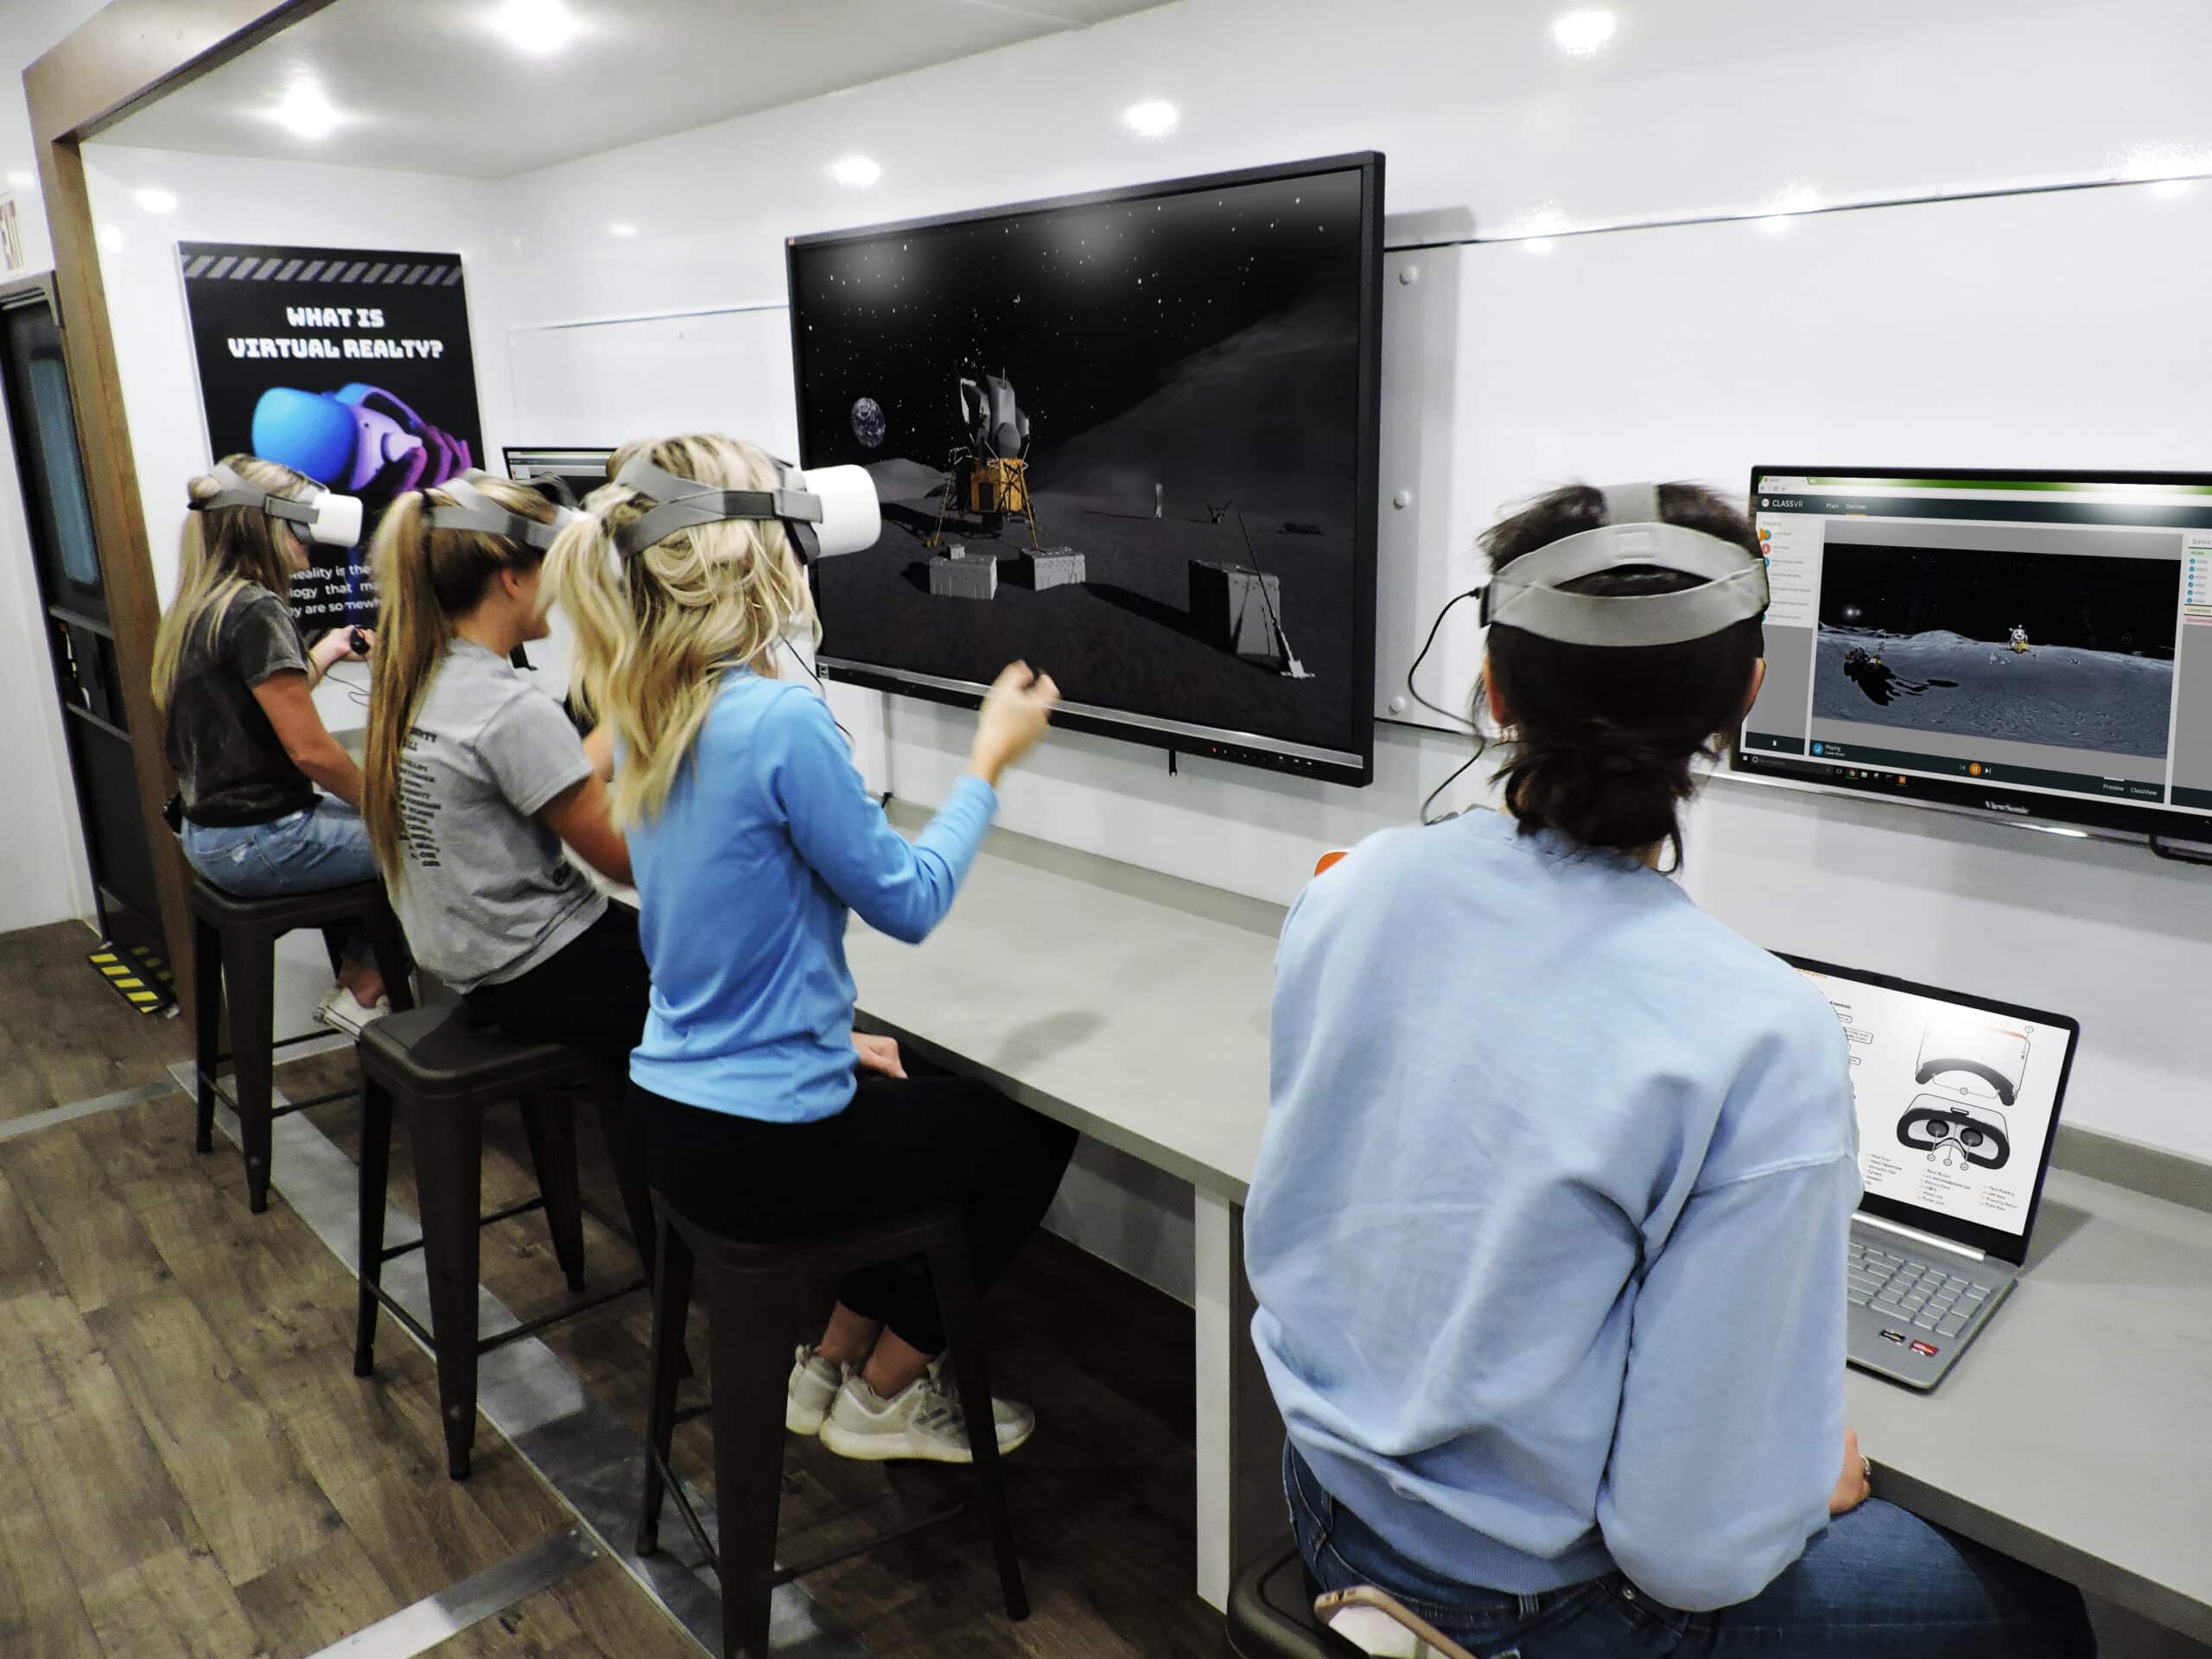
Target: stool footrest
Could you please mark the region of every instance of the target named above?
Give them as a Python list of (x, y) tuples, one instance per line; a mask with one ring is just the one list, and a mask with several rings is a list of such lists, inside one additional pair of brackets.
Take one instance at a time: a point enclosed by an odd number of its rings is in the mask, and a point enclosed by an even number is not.
[[(477, 1224), (480, 1229), (545, 1208), (542, 1194), (537, 1197), (480, 1217)], [(387, 1262), (423, 1249), (424, 1239), (419, 1236), (410, 1242), (385, 1249), (378, 1255), (378, 1262)]]
[(885, 1529), (851, 1545), (799, 1564), (776, 1568), (772, 1581), (778, 1585), (786, 1584), (918, 1533), (964, 1517), (972, 1508), (972, 1501), (964, 1498), (949, 1507), (925, 1516)]
[[(642, 1277), (632, 1283), (569, 1304), (529, 1321), (474, 1342), (474, 1352), (480, 1357), (516, 1340), (535, 1334), (563, 1319), (588, 1312), (647, 1287)], [(366, 1287), (380, 1305), (434, 1355), (436, 1351), (436, 1342), (432, 1333), (379, 1282)], [(403, 1247), (403, 1250), (420, 1248), (418, 1243)]]
[(630, 1283), (567, 1305), (512, 1328), (478, 1340), (475, 1350), (480, 1357), (512, 1342), (531, 1336), (562, 1320), (595, 1309), (620, 1298), (648, 1287), (648, 1281), (641, 1276)]

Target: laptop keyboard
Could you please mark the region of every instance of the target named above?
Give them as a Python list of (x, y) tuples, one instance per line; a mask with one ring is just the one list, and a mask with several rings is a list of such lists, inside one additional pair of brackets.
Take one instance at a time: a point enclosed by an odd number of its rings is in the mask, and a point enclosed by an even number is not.
[(1882, 1249), (1852, 1237), (1847, 1264), (1847, 1299), (1853, 1305), (1862, 1306), (1923, 1332), (1947, 1338), (1961, 1335), (1986, 1306), (1992, 1290), (1944, 1265)]

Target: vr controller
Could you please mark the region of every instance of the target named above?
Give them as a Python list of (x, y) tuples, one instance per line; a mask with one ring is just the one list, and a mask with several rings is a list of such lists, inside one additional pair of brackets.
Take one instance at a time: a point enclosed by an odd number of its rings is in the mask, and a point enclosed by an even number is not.
[(1897, 1125), (1897, 1136), (1903, 1145), (1928, 1153), (1932, 1158), (1947, 1147), (1955, 1147), (1963, 1160), (1987, 1169), (2000, 1169), (2010, 1160), (2011, 1147), (2005, 1117), (1992, 1109), (1924, 1095), (1916, 1098)]
[(359, 491), (377, 481), (389, 483), (392, 494), (438, 486), (473, 466), (468, 444), (443, 433), (389, 391), (354, 382), (331, 394), (279, 386), (264, 390), (257, 404), (251, 427), (253, 452), (340, 489)]

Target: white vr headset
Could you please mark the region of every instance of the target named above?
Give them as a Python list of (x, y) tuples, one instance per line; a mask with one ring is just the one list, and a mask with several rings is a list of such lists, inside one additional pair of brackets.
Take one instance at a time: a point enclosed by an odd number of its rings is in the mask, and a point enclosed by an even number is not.
[(363, 522), (363, 502), (357, 497), (337, 494), (317, 486), (315, 493), (302, 500), (269, 493), (252, 486), (227, 466), (219, 463), (209, 471), (221, 486), (214, 495), (188, 501), (188, 511), (201, 512), (226, 507), (247, 507), (293, 524), (314, 542), (325, 546), (350, 548), (360, 541)]
[(782, 484), (771, 491), (726, 490), (685, 479), (658, 467), (640, 454), (622, 467), (613, 480), (658, 504), (614, 535), (614, 546), (625, 562), (680, 530), (734, 519), (774, 520), (782, 524), (805, 564), (873, 547), (880, 534), (880, 505), (874, 480), (861, 466), (842, 465), (804, 472), (781, 461)]
[[(1603, 488), (1605, 521), (1601, 526), (1562, 538), (1515, 559), (1483, 588), (1482, 619), (1485, 626), (1504, 626), (1562, 644), (1608, 647), (1653, 646), (1695, 641), (1764, 614), (1770, 601), (1765, 560), (1750, 558), (1739, 544), (1662, 519), (1656, 485), (1635, 484)], [(1627, 568), (1656, 568), (1700, 577), (1700, 585), (1666, 594), (1602, 596), (1567, 592), (1565, 585), (1597, 574)]]
[(550, 550), (561, 531), (582, 515), (571, 507), (551, 502), (555, 518), (544, 523), (504, 507), (475, 487), (475, 482), (490, 475), (473, 469), (437, 486), (434, 493), (447, 497), (452, 505), (438, 505), (427, 499), (429, 527), (439, 530), (478, 531), (522, 543), (543, 551)]

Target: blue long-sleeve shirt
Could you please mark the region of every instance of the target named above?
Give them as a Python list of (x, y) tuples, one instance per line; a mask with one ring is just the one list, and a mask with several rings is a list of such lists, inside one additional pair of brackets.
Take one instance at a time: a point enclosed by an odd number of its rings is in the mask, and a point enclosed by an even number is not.
[(843, 949), (849, 910), (882, 932), (917, 944), (943, 918), (995, 814), (996, 795), (982, 779), (964, 776), (916, 842), (900, 836), (865, 789), (826, 706), (810, 689), (739, 671), (729, 673), (662, 810), (629, 831), (628, 843), (641, 904), (640, 932), (652, 980), (648, 1020), (630, 1073), (640, 1086), (686, 1104), (775, 1122), (809, 1122), (841, 1112), (854, 1093), (854, 987)]
[(1755, 1595), (1821, 1529), (1842, 1460), (1846, 1240), (1859, 1185), (1845, 1040), (1831, 1009), (1794, 971), (1700, 912), (1672, 882), (1641, 865), (1478, 812), (1437, 827), (1378, 834), (1308, 887), (1281, 934), (1273, 1017), (1272, 1108), (1245, 1217), (1247, 1265), (1260, 1306), (1253, 1335), (1290, 1434), (1328, 1490), (1406, 1556), (1458, 1582), (1529, 1594), (1618, 1570), (1662, 1603), (1706, 1611)]

